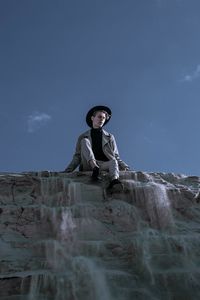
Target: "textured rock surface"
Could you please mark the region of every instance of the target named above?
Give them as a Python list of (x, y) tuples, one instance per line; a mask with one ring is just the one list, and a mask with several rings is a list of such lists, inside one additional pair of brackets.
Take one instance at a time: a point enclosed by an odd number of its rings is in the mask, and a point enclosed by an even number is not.
[(121, 172), (120, 176), (125, 186), (124, 192), (120, 194), (106, 194), (107, 175), (104, 174), (102, 184), (91, 184), (90, 179), (90, 173), (72, 173), (72, 174), (41, 172), (39, 173), (9, 174), (0, 174), (0, 278), (0, 299), (5, 300), (41, 299), (72, 300), (80, 300), (165, 299), (169, 300), (192, 299), (200, 299), (200, 181), (200, 177), (159, 173)]

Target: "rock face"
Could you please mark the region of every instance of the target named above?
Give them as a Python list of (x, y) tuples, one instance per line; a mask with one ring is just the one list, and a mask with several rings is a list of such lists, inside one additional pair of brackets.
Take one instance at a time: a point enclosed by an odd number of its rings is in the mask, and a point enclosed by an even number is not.
[(196, 177), (161, 173), (121, 172), (120, 177), (124, 184), (124, 191), (120, 193), (107, 194), (105, 187), (108, 181), (107, 174), (103, 174), (103, 181), (99, 184), (90, 183), (90, 173), (75, 172), (70, 174), (43, 172), (40, 173), (6, 174), (0, 174), (0, 271), (0, 300), (9, 300), (125, 300), (139, 299), (183, 300), (200, 299), (200, 178)]

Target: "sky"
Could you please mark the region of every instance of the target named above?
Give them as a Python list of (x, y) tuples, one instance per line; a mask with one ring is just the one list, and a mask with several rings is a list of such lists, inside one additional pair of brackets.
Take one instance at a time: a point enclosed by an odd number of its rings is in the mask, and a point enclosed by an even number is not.
[(130, 166), (131, 170), (149, 172), (162, 172), (200, 176), (200, 141), (199, 137), (200, 125), (199, 119), (200, 103), (200, 0), (46, 0), (0, 0), (0, 172), (19, 172), (47, 170), (52, 171), (63, 171), (72, 158), (78, 136), (88, 129), (85, 119), (88, 110), (95, 105), (106, 105), (112, 109), (112, 118), (104, 129), (115, 135), (121, 159)]

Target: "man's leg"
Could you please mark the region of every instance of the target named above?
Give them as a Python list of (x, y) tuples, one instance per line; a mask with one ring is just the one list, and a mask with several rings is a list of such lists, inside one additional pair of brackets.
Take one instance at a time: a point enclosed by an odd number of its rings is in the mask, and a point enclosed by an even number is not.
[(110, 175), (111, 181), (108, 187), (108, 189), (112, 189), (115, 185), (115, 189), (117, 189), (119, 191), (123, 190), (123, 185), (119, 179), (119, 170), (118, 163), (116, 159), (113, 159), (107, 162), (98, 162), (100, 166), (100, 170), (108, 170)]
[(119, 170), (118, 163), (116, 159), (111, 159), (113, 160), (105, 161), (107, 162), (98, 161), (98, 163), (100, 166), (100, 170), (108, 170), (109, 172), (109, 173), (111, 180), (118, 179), (119, 177)]
[(91, 144), (89, 139), (87, 138), (83, 138), (81, 141), (81, 156), (82, 160), (84, 163), (84, 165), (88, 165), (86, 166), (90, 168), (88, 169), (92, 169), (97, 166), (96, 160), (93, 153)]
[(93, 180), (96, 181), (99, 179), (99, 167), (94, 156), (94, 153), (93, 153), (91, 144), (89, 139), (87, 138), (83, 138), (81, 141), (81, 157), (83, 164), (83, 170), (93, 170), (92, 177)]

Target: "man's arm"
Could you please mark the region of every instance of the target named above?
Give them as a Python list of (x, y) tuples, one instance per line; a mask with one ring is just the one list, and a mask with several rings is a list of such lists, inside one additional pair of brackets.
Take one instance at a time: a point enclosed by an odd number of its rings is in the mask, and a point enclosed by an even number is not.
[(72, 172), (80, 165), (81, 161), (81, 149), (80, 142), (81, 138), (79, 137), (77, 142), (76, 145), (75, 153), (74, 154), (72, 160), (66, 168), (65, 171), (67, 173)]
[(130, 170), (129, 166), (122, 160), (120, 158), (119, 153), (115, 139), (113, 135), (112, 134), (111, 142), (113, 149), (114, 155), (117, 161), (118, 161), (120, 171), (121, 170)]

